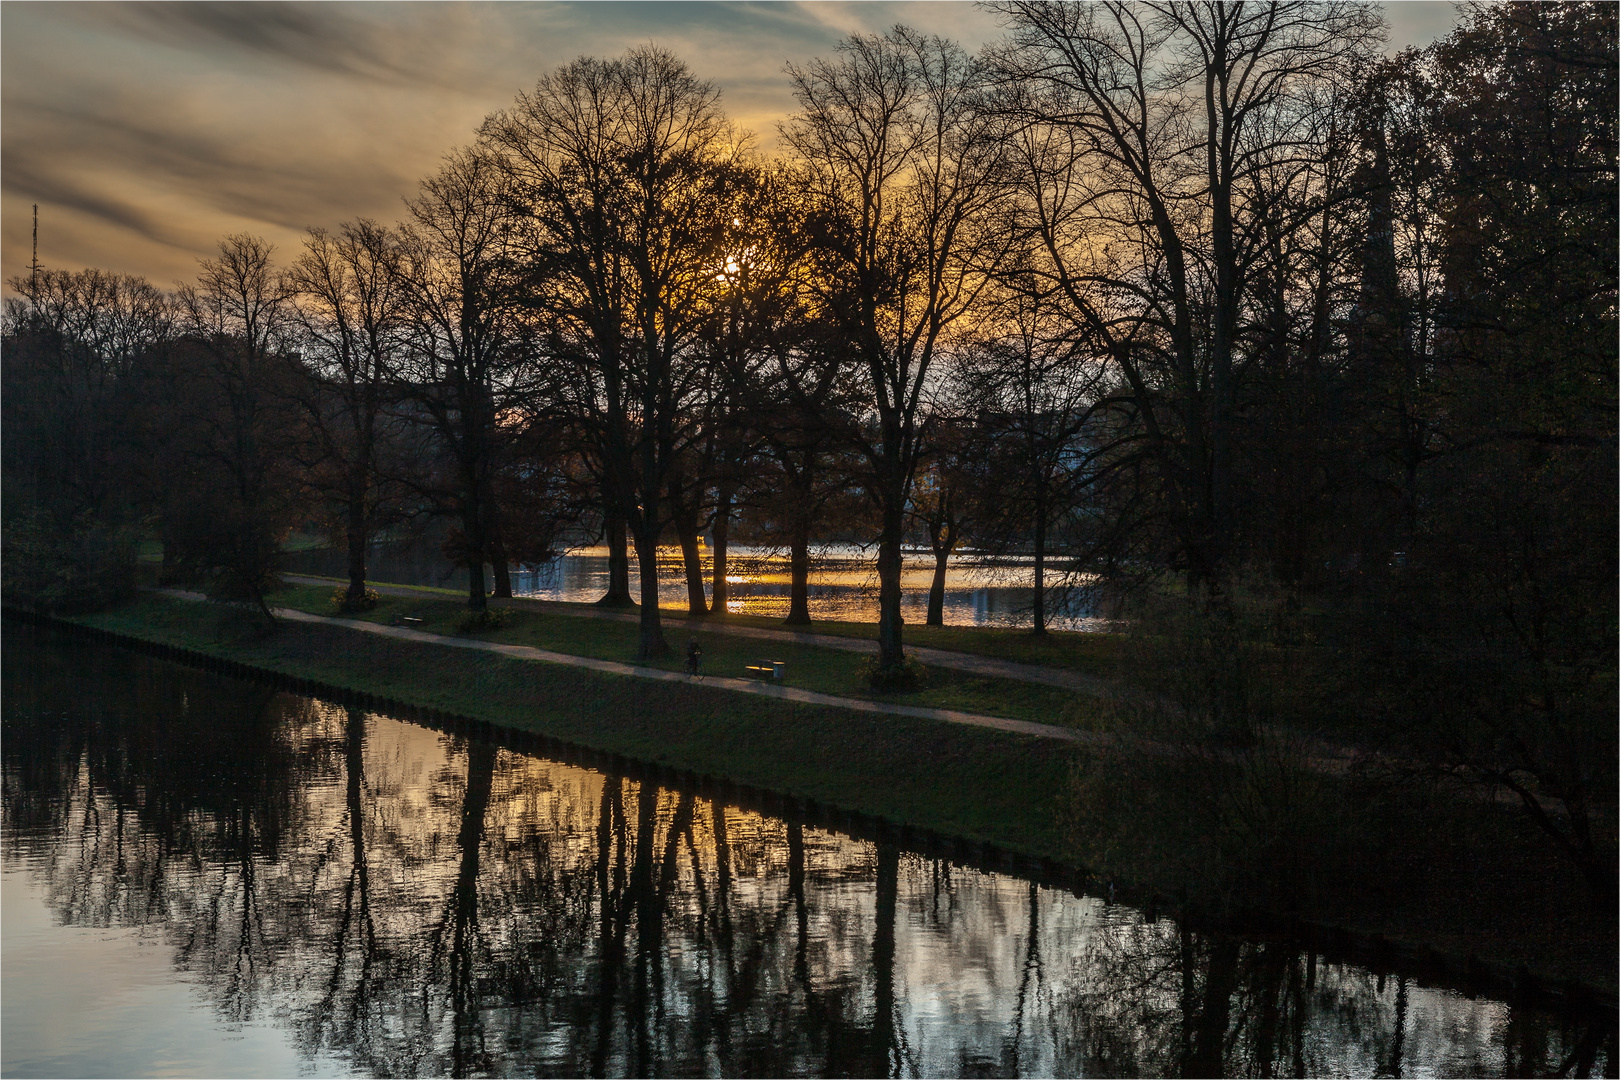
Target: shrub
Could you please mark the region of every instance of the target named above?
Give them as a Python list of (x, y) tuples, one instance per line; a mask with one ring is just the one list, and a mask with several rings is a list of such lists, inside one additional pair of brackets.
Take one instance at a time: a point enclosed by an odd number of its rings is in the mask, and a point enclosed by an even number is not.
[(73, 613), (93, 611), (121, 601), (134, 593), (137, 537), (133, 528), (100, 519), (89, 513), (78, 515), (70, 529), (63, 531), (43, 512), (17, 515), (6, 522), (3, 534), (3, 587), (6, 600), (39, 611)]
[(1084, 756), (1059, 804), (1075, 857), (1099, 874), (1153, 885), (1217, 910), (1250, 905), (1289, 909), (1323, 891), (1325, 869), (1339, 857), (1354, 815), (1343, 797), (1344, 783), (1331, 781), (1312, 765), (1310, 744), (1286, 722), (1284, 686), (1313, 674), (1298, 667), (1297, 651), (1276, 644), (1299, 638), (1276, 599), (1261, 588), (1235, 588), (1214, 602), (1202, 597), (1173, 599), (1148, 606), (1134, 624), (1120, 664), (1126, 682), (1112, 707), (1113, 742)]
[(334, 614), (346, 614), (367, 612), (375, 609), (381, 599), (381, 595), (375, 589), (366, 588), (362, 597), (356, 600), (350, 600), (347, 585), (335, 590), (329, 602), (329, 606)]
[(874, 657), (863, 665), (862, 672), (872, 689), (881, 693), (909, 693), (919, 691), (927, 686), (927, 669), (912, 657), (906, 655), (900, 664), (884, 666)]
[(513, 614), (512, 609), (501, 607), (489, 607), (481, 611), (468, 613), (460, 623), (460, 631), (464, 633), (473, 633), (503, 628), (512, 622)]

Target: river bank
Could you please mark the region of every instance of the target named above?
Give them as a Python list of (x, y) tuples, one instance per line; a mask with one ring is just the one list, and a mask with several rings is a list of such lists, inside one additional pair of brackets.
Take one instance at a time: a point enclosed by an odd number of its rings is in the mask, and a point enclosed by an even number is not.
[(355, 692), (564, 741), (692, 774), (711, 775), (782, 794), (874, 814), (900, 826), (928, 828), (1035, 857), (1060, 858), (1063, 846), (1049, 797), (1030, 799), (1029, 792), (1057, 792), (1070, 760), (1061, 744), (1035, 737), (911, 718), (747, 697), (693, 683), (658, 683), (418, 642), (384, 638), (330, 624), (285, 622), (267, 635), (211, 605), (146, 595), (128, 605), (75, 620), (81, 624)]
[[(1612, 1014), (1571, 1012), (1563, 1003), (1479, 987), (1333, 934), (1198, 926), (1111, 899), (1108, 889), (1030, 870), (1021, 860), (838, 811), (512, 731), (494, 731), (272, 676), (225, 674), (221, 660), (178, 664), (163, 649), (8, 623), (5, 644), (6, 1017), (5, 1072), (20, 1075), (458, 1075), (885, 1075), (901, 1051), (904, 1075), (1272, 1075), (1271, 1061), (1298, 1075), (1607, 1075), (1615, 1057)], [(1224, 1022), (1219, 1064), (1202, 1033)], [(73, 1016), (73, 1039), (59, 1039), (61, 1015)]]
[[(963, 839), (965, 852), (983, 844), (1034, 867), (1073, 863), (1074, 847), (1058, 812), (1081, 753), (1041, 739), (902, 717), (875, 717), (842, 709), (757, 700), (695, 685), (650, 683), (420, 643), (383, 640), (332, 625), (287, 624), (269, 636), (254, 633), (247, 622), (211, 606), (147, 597), (130, 605), (77, 620), (80, 624), (323, 687), (412, 706), (434, 715), (465, 718), (644, 762), (651, 768), (725, 780), (784, 798), (792, 805), (835, 810), (924, 835)], [(1377, 898), (1377, 890), (1358, 890), (1330, 909), (1291, 912), (1294, 918), (1351, 930), (1345, 946), (1413, 958), (1431, 970), (1542, 992), (1578, 982), (1599, 995), (1613, 995), (1613, 929), (1584, 913), (1568, 879), (1501, 815), (1493, 815), (1470, 850), (1453, 852), (1423, 895)], [(1147, 866), (1133, 889), (1121, 882), (1120, 891), (1149, 903), (1159, 884)], [(1411, 855), (1420, 859), (1436, 838), (1413, 835)]]

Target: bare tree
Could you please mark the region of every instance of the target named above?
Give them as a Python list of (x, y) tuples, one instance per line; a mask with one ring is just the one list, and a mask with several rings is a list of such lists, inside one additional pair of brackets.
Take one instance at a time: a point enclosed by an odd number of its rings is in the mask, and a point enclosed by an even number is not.
[[(724, 619), (728, 600), (729, 525), (741, 499), (749, 503), (760, 489), (761, 451), (782, 411), (771, 371), (783, 356), (805, 345), (807, 332), (802, 280), (805, 263), (805, 240), (797, 188), (784, 168), (741, 161), (731, 165), (718, 218), (716, 291), (696, 345), (704, 354), (706, 380), (694, 402), (700, 429), (678, 492), (672, 477), (673, 516), (687, 566), (690, 611)], [(705, 517), (712, 531), (712, 601), (705, 603), (696, 540)]]
[(707, 336), (716, 363), (715, 392), (710, 404), (715, 478), (713, 614), (724, 612), (727, 519), (739, 497), (774, 521), (790, 552), (790, 600), (787, 624), (808, 625), (808, 552), (814, 526), (826, 527), (824, 509), (832, 493), (826, 466), (849, 414), (848, 354), (828, 320), (817, 309), (816, 263), (809, 207), (796, 177), (788, 167), (753, 169), (739, 186), (724, 249), (723, 293)]
[(375, 221), (363, 220), (341, 225), (335, 236), (322, 229), (311, 229), (304, 250), (289, 271), (289, 282), (300, 298), (295, 310), (306, 361), (312, 376), (301, 396), (315, 440), (316, 473), (342, 513), (348, 552), (348, 606), (357, 608), (364, 604), (368, 545), (384, 510), (387, 484), (379, 467), (379, 448), (390, 422), (386, 413), (403, 347), (404, 318), (398, 237)]
[(290, 326), (291, 292), (284, 274), (272, 265), (273, 247), (261, 238), (237, 233), (220, 240), (218, 259), (202, 259), (198, 282), (179, 288), (176, 301), (185, 337), (176, 347), (175, 375), (193, 437), (188, 441), (189, 453), (223, 482), (214, 490), (218, 500), (192, 519), (191, 556), (197, 568), (211, 574), (210, 591), (219, 598), (251, 602), (272, 622), (264, 594), (276, 585), (281, 535), (290, 523), (298, 481), (290, 475), (286, 441), (294, 435), (286, 410), (287, 379), (293, 374), (284, 350)]
[(412, 403), (448, 455), (454, 479), (447, 486), (448, 502), (459, 520), (461, 553), (469, 572), (469, 608), (481, 612), (487, 605), (483, 564), (487, 558), (496, 574), (496, 595), (512, 595), (491, 487), (502, 402), (526, 357), (518, 345), (520, 322), (515, 302), (518, 283), (511, 258), (513, 197), (507, 174), (488, 153), (464, 149), (451, 155), (438, 173), (422, 182), (420, 194), (409, 203), (412, 220), (401, 235), (399, 283), (409, 324), (406, 350)]
[(509, 109), (487, 118), (480, 132), (485, 143), (503, 156), (527, 217), (535, 307), (548, 322), (554, 359), (573, 364), (574, 405), (591, 432), (591, 450), (607, 491), (610, 526), (618, 510), (634, 537), (641, 572), (641, 658), (667, 655), (658, 608), (657, 544), (668, 517), (662, 506), (671, 469), (702, 430), (694, 404), (704, 390), (708, 374), (696, 342), (715, 297), (725, 255), (718, 249), (728, 205), (724, 190), (743, 148), (720, 112), (718, 91), (666, 51), (644, 46), (614, 60), (583, 58), (545, 77)]
[(883, 36), (852, 36), (840, 45), (838, 57), (788, 69), (801, 110), (782, 127), (783, 138), (798, 159), (808, 197), (821, 219), (818, 276), (824, 308), (839, 325), (863, 374), (867, 431), (860, 446), (868, 464), (867, 490), (880, 517), (878, 565), (880, 586), (879, 679), (902, 684), (901, 554), (908, 496), (924, 447), (922, 423), (930, 372), (955, 326), (974, 308), (987, 280), (980, 267), (996, 264), (1006, 233), (991, 226), (991, 212), (1002, 198), (1002, 154), (981, 91), (981, 70), (974, 60), (953, 43), (898, 26)]
[(1195, 585), (1217, 587), (1227, 563), (1233, 526), (1233, 430), (1238, 384), (1251, 353), (1245, 346), (1255, 268), (1272, 252), (1278, 232), (1303, 227), (1333, 194), (1312, 186), (1329, 126), (1321, 121), (1334, 99), (1322, 89), (1347, 80), (1380, 32), (1378, 9), (1354, 3), (1252, 2), (1046, 4), (1007, 1), (995, 5), (1012, 32), (993, 60), (1014, 130), (1026, 225), (1045, 253), (1043, 275), (1129, 384), (1163, 483), (1176, 507), (1177, 552)]
[(779, 476), (774, 499), (762, 494), (755, 497), (772, 512), (789, 552), (789, 611), (784, 621), (790, 625), (809, 625), (808, 586), (811, 544), (818, 529), (827, 529), (829, 513), (849, 487), (848, 446), (852, 440), (851, 419), (859, 387), (854, 385), (847, 351), (819, 325), (798, 341), (777, 350), (755, 395), (752, 417)]
[(925, 625), (943, 626), (945, 584), (950, 556), (967, 532), (974, 507), (970, 498), (965, 466), (967, 457), (972, 451), (972, 441), (963, 418), (938, 412), (929, 421), (933, 430), (931, 451), (922, 466), (908, 506), (908, 512), (927, 544), (934, 559), (934, 569), (927, 599)]
[(1063, 317), (1050, 296), (1042, 296), (1028, 276), (1015, 273), (1007, 276), (993, 317), (981, 324), (985, 341), (966, 355), (952, 377), (963, 413), (972, 414), (973, 430), (967, 438), (972, 465), (963, 470), (975, 514), (974, 544), (993, 556), (1028, 552), (1032, 557), (1032, 634), (1046, 633), (1049, 560), (1056, 553), (1067, 555), (1070, 567), (1087, 563), (1088, 556), (1102, 548), (1107, 529), (1084, 529), (1081, 524), (1099, 524), (1093, 485), (1102, 470), (1118, 463), (1124, 446), (1104, 419), (1111, 405), (1109, 369), (1088, 347), (1086, 332)]

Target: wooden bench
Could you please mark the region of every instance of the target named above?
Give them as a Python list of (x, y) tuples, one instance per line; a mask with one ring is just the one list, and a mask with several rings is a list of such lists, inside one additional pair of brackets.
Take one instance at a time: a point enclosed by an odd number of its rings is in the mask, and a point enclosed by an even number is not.
[(751, 677), (769, 679), (780, 682), (783, 678), (785, 673), (785, 662), (779, 661), (770, 661), (757, 664), (745, 665), (745, 674)]
[(423, 617), (401, 615), (395, 621), (395, 625), (406, 626), (418, 626), (423, 625), (425, 621)]

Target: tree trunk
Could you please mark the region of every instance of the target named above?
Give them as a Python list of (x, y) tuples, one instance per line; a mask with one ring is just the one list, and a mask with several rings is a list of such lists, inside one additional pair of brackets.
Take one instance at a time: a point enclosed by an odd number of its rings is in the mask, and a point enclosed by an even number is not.
[(648, 522), (656, 523), (656, 500), (649, 496), (641, 528), (636, 530), (635, 543), (639, 567), (640, 591), (640, 633), (637, 656), (641, 660), (661, 658), (670, 654), (670, 648), (662, 633), (659, 604), (656, 524), (649, 526)]
[(729, 593), (727, 578), (729, 516), (733, 492), (728, 484), (719, 488), (712, 531), (713, 537), (710, 614), (713, 618), (722, 619), (726, 616)]
[(1040, 636), (1047, 633), (1044, 598), (1044, 581), (1046, 534), (1046, 508), (1043, 500), (1037, 504), (1036, 515), (1032, 615), (1032, 635)]
[(812, 621), (808, 608), (809, 530), (808, 521), (803, 521), (796, 526), (790, 542), (790, 610), (784, 622), (788, 625), (810, 625)]
[(901, 591), (903, 520), (903, 500), (897, 490), (886, 497), (882, 513), (882, 527), (877, 564), (880, 585), (879, 668), (896, 668), (904, 663), (902, 632)]
[(790, 544), (790, 605), (785, 624), (809, 626), (812, 621), (808, 606), (809, 545), (811, 528), (812, 486), (811, 467), (813, 455), (806, 453), (802, 469), (789, 469), (789, 479), (795, 493)]
[(487, 533), (487, 545), (493, 580), (493, 595), (498, 598), (512, 598), (510, 571), (505, 553), (504, 542), (498, 522), (493, 517), (493, 512)]
[(367, 542), (366, 517), (363, 496), (356, 497), (352, 492), (349, 499), (347, 529), (348, 571), (349, 583), (346, 598), (351, 604), (358, 605), (364, 601), (367, 573)]
[(943, 606), (947, 565), (949, 554), (948, 550), (936, 548), (934, 552), (936, 562), (928, 597), (926, 625), (935, 626), (943, 626)]
[(461, 439), (457, 454), (463, 503), (461, 508), (466, 544), (465, 554), (469, 577), (469, 608), (475, 612), (484, 612), (488, 607), (484, 571), (485, 561), (490, 553), (489, 545), (493, 515), (490, 475), (492, 460), (491, 432), (489, 426), (481, 421), (492, 420), (488, 384), (476, 382), (463, 390), (459, 398), (461, 408), (458, 419), (452, 422)]
[(468, 590), (468, 607), (477, 613), (487, 609), (483, 556), (484, 546), (479, 514), (475, 507), (469, 512), (463, 511), (463, 526), (466, 544), (466, 560), (469, 579)]
[(631, 594), (629, 579), (629, 546), (624, 515), (618, 507), (616, 497), (611, 494), (607, 497), (609, 505), (604, 520), (604, 537), (608, 552), (608, 592), (596, 602), (598, 606), (614, 608), (627, 608), (636, 606)]
[(688, 595), (688, 617), (706, 617), (709, 613), (704, 577), (701, 565), (701, 551), (700, 540), (693, 522), (688, 519), (685, 524), (691, 527), (678, 528), (682, 552)]
[(949, 488), (942, 492), (937, 511), (930, 522), (930, 546), (936, 559), (936, 563), (928, 597), (926, 625), (943, 626), (943, 606), (947, 565), (948, 559), (956, 544), (957, 528)]
[(688, 594), (688, 617), (707, 617), (709, 610), (701, 564), (701, 548), (698, 530), (698, 506), (694, 488), (685, 485), (682, 477), (678, 474), (671, 478), (670, 487), (672, 519), (681, 547)]
[(1233, 354), (1237, 335), (1241, 285), (1233, 213), (1232, 154), (1217, 135), (1218, 111), (1212, 96), (1215, 84), (1213, 74), (1205, 75), (1206, 109), (1209, 115), (1208, 168), (1214, 272), (1214, 306), (1209, 368), (1209, 507), (1207, 563), (1215, 590), (1222, 590), (1230, 546), (1232, 461), (1231, 424), (1234, 409)]

